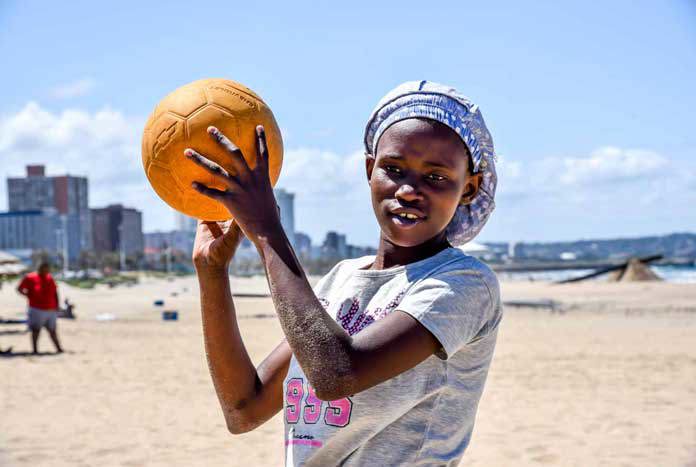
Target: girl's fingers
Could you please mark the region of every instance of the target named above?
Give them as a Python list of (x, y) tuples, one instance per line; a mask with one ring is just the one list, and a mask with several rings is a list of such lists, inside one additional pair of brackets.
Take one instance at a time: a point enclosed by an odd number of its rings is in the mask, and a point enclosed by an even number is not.
[(264, 127), (261, 125), (256, 126), (257, 142), (257, 161), (256, 170), (260, 171), (263, 173), (268, 174), (269, 161), (269, 157), (268, 148), (265, 131)]
[(202, 223), (206, 225), (212, 234), (214, 238), (217, 238), (223, 235), (224, 233), (218, 222), (214, 221), (201, 221)]
[(226, 245), (230, 246), (234, 246), (235, 242), (240, 241), (244, 236), (243, 232), (239, 226), (234, 220), (231, 220), (226, 222), (227, 225), (225, 229), (225, 236), (223, 237), (223, 241)]
[(220, 202), (225, 198), (229, 196), (231, 192), (216, 189), (208, 187), (205, 185), (198, 182), (193, 182), (191, 185), (193, 189), (194, 189), (199, 193)]
[(250, 170), (241, 150), (218, 129), (211, 125), (207, 130), (210, 136), (221, 146), (222, 146), (231, 157), (234, 164), (239, 166), (244, 171), (250, 171)]
[(184, 151), (184, 155), (189, 159), (207, 171), (212, 175), (227, 185), (236, 185), (238, 180), (218, 164), (210, 160), (198, 153), (192, 149), (188, 148)]

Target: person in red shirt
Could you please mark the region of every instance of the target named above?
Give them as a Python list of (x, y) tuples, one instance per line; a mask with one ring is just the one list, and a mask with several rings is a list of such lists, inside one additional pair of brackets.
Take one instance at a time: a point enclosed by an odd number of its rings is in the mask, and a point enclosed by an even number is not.
[(26, 275), (17, 287), (18, 292), (28, 298), (29, 305), (28, 312), (28, 323), (31, 330), (33, 353), (38, 354), (38, 340), (41, 328), (45, 327), (48, 331), (58, 354), (63, 352), (57, 334), (57, 318), (59, 305), (57, 286), (50, 273), (50, 265), (44, 262), (39, 265), (37, 272), (33, 272)]

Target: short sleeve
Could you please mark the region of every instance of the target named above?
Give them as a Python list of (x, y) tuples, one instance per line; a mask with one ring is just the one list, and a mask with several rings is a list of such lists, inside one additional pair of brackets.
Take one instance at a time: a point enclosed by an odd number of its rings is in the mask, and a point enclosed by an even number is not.
[(500, 314), (497, 281), (490, 286), (480, 273), (470, 270), (453, 270), (432, 275), (417, 282), (402, 300), (397, 309), (407, 313), (416, 319), (438, 339), (448, 358), (474, 339), (486, 335), (497, 326)]

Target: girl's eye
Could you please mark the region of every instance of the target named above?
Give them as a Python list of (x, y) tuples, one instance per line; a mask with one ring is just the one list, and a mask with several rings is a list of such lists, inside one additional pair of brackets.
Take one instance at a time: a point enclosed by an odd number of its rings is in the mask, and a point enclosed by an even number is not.
[(389, 172), (400, 174), (401, 173), (401, 169), (395, 166), (394, 166), (389, 165), (384, 168)]
[(428, 175), (428, 177), (430, 180), (437, 181), (441, 181), (445, 180), (445, 177), (442, 176), (437, 174), (432, 174)]

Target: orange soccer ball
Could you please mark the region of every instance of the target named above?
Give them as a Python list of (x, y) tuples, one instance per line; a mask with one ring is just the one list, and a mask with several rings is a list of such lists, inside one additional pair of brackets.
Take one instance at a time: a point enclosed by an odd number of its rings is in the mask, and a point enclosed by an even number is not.
[(274, 186), (280, 174), (283, 154), (283, 145), (280, 130), (270, 109), (258, 95), (240, 83), (224, 79), (203, 79), (184, 85), (168, 95), (156, 106), (145, 126), (142, 141), (142, 161), (147, 178), (158, 195), (171, 207), (194, 218), (212, 221), (228, 220), (232, 217), (229, 212), (222, 204), (198, 193), (190, 186), (194, 180), (213, 188), (226, 189), (223, 185), (216, 181), (209, 173), (186, 158), (183, 153), (186, 148), (191, 148), (233, 173), (229, 163), (230, 157), (207, 133), (208, 126), (215, 126), (239, 147), (250, 167), (256, 167), (256, 138), (255, 127), (260, 124), (264, 126), (269, 149), (269, 176)]

